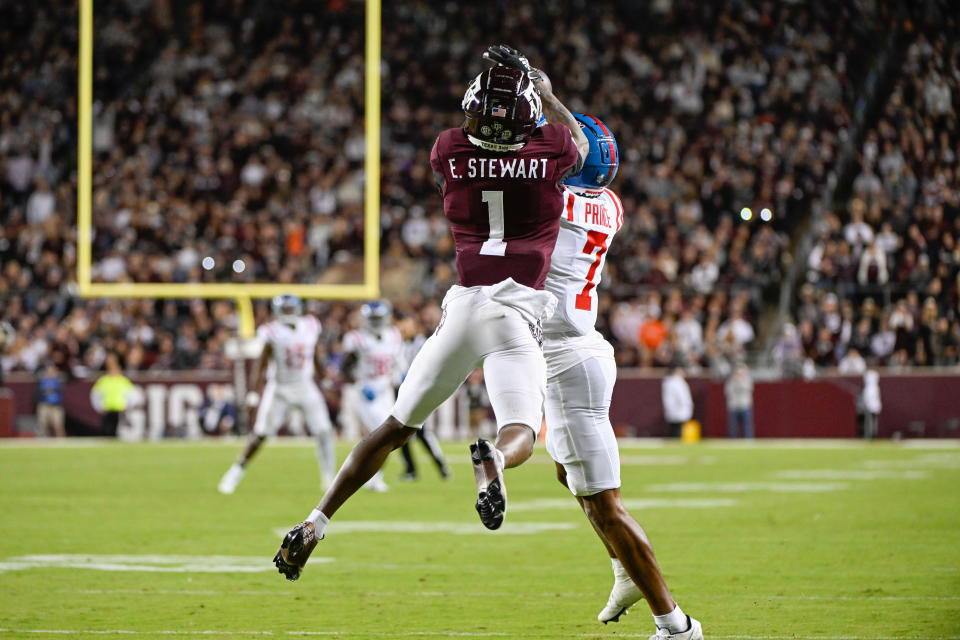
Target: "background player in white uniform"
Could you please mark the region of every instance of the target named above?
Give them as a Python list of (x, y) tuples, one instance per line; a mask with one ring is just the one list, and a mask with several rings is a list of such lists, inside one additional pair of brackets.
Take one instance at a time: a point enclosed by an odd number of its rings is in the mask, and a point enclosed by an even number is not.
[[(407, 365), (412, 362), (417, 353), (426, 341), (426, 336), (419, 328), (419, 321), (410, 315), (402, 318), (398, 327), (404, 339), (403, 346), (403, 359)], [(449, 479), (451, 474), (438, 440), (432, 428), (425, 423), (421, 429), (416, 432), (416, 436), (424, 445), (443, 479)], [(410, 481), (417, 479), (417, 471), (412, 452), (411, 442), (406, 442), (401, 447), (401, 453), (406, 468), (400, 479)]]
[(620, 496), (620, 471), (618, 446), (608, 415), (617, 370), (612, 347), (594, 327), (598, 310), (597, 290), (609, 245), (623, 222), (623, 208), (617, 195), (605, 186), (613, 180), (618, 166), (617, 142), (602, 121), (588, 114), (574, 114), (591, 146), (580, 173), (566, 180), (560, 231), (545, 286), (559, 301), (553, 316), (544, 323), (544, 349), (548, 379), (545, 409), (547, 425), (546, 448), (557, 464), (558, 479), (575, 495), (612, 559), (615, 581), (608, 603), (597, 618), (604, 623), (617, 620), (629, 607), (646, 595), (659, 631), (655, 638), (694, 640), (702, 638), (700, 623), (687, 617), (675, 603), (663, 579), (648, 540), (642, 528), (624, 508)]
[[(243, 476), (247, 464), (260, 447), (267, 436), (276, 434), (290, 409), (299, 409), (303, 414), (305, 423), (310, 433), (317, 438), (317, 454), (324, 486), (329, 487), (336, 471), (335, 448), (335, 436), (325, 401), (314, 379), (315, 372), (322, 374), (323, 366), (317, 349), (321, 328), (320, 323), (315, 317), (302, 315), (302, 302), (294, 296), (284, 295), (273, 299), (272, 306), (275, 319), (259, 328), (256, 334), (264, 346), (248, 393), (247, 406), (257, 406), (255, 422), (246, 447), (218, 484), (219, 492), (227, 494), (233, 493)], [(264, 378), (266, 382), (261, 395), (256, 390)]]
[[(389, 416), (396, 399), (394, 389), (398, 385), (406, 366), (403, 357), (404, 344), (400, 332), (392, 323), (392, 308), (386, 300), (366, 303), (360, 308), (361, 328), (350, 331), (343, 338), (344, 361), (342, 367), (342, 375), (351, 385), (345, 389), (344, 404), (348, 411), (352, 411), (359, 421), (365, 436), (372, 432)], [(364, 486), (374, 491), (383, 492), (389, 490), (379, 470)]]
[[(388, 419), (354, 448), (317, 507), (285, 536), (273, 560), (280, 573), (295, 581), (337, 510), (380, 468), (390, 452), (409, 440), (433, 410), (453, 394), (473, 369), (482, 364), (499, 431), (496, 444), (480, 439), (470, 448), (477, 484), (476, 509), (485, 527), (496, 528), (502, 524), (507, 501), (501, 470), (522, 464), (531, 455), (541, 422), (546, 380), (544, 358), (539, 344), (541, 319), (551, 316), (556, 299), (543, 288), (558, 230), (563, 178), (578, 172), (588, 144), (576, 121), (520, 53), (505, 45), (490, 46), (485, 56), (498, 64), (478, 75), (469, 86), (461, 103), (466, 117), (463, 126), (440, 132), (430, 158), (454, 241), (459, 284), (447, 290), (439, 325), (414, 359)], [(549, 122), (541, 128), (536, 126), (542, 112)]]

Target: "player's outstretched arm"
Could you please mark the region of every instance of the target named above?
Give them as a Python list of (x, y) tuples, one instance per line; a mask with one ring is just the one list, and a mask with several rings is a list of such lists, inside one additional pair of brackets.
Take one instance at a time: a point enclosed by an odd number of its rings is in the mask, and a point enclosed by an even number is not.
[(586, 157), (589, 150), (589, 143), (572, 114), (556, 97), (552, 91), (552, 84), (540, 70), (531, 66), (527, 58), (516, 49), (504, 44), (490, 46), (483, 55), (484, 59), (523, 71), (528, 77), (540, 95), (543, 105), (543, 113), (548, 122), (561, 124), (567, 127), (570, 131), (577, 148), (581, 161)]
[(542, 78), (534, 82), (534, 86), (540, 91), (543, 108), (543, 112), (547, 122), (562, 124), (570, 130), (577, 148), (581, 161), (587, 156), (589, 149), (589, 143), (572, 114), (554, 95)]

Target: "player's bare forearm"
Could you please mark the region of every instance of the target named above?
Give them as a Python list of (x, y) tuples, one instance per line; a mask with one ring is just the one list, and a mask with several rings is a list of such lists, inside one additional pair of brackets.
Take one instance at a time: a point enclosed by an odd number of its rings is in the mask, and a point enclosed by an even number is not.
[(403, 445), (418, 429), (405, 426), (394, 418), (390, 416), (384, 423), (356, 445), (343, 464), (332, 485), (324, 495), (317, 507), (327, 518), (331, 518), (343, 503), (358, 490), (381, 468), (390, 452)]
[(579, 124), (570, 112), (549, 89), (546, 83), (542, 81), (535, 81), (535, 86), (540, 92), (543, 108), (543, 114), (548, 122), (562, 124), (570, 130), (581, 158), (585, 158), (589, 150), (588, 140), (581, 130)]

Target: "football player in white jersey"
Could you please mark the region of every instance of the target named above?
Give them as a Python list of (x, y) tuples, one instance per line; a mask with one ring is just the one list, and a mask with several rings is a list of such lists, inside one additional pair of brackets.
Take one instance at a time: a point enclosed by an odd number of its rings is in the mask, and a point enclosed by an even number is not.
[[(314, 316), (302, 315), (302, 302), (295, 296), (285, 295), (275, 297), (271, 303), (275, 319), (257, 329), (257, 337), (264, 344), (246, 401), (248, 406), (257, 408), (254, 426), (246, 446), (236, 461), (223, 476), (218, 486), (220, 493), (233, 494), (244, 474), (246, 466), (267, 436), (276, 434), (290, 409), (299, 409), (303, 414), (305, 423), (311, 434), (317, 438), (317, 454), (324, 487), (329, 487), (336, 473), (335, 436), (325, 401), (314, 379), (315, 373), (322, 374), (323, 366), (317, 349), (321, 328), (320, 323)], [(261, 394), (256, 391), (262, 380), (266, 380)]]
[[(344, 355), (342, 374), (351, 385), (344, 390), (344, 405), (356, 415), (365, 435), (376, 429), (389, 416), (396, 399), (394, 389), (399, 383), (405, 367), (403, 356), (404, 344), (400, 331), (392, 324), (392, 308), (388, 301), (375, 301), (363, 305), (360, 310), (361, 328), (350, 331), (344, 336), (342, 344)], [(377, 471), (365, 485), (368, 489), (378, 492), (384, 492), (388, 490), (381, 471)]]
[(545, 286), (559, 300), (555, 312), (543, 325), (543, 344), (548, 380), (545, 406), (547, 450), (556, 463), (558, 480), (574, 494), (604, 545), (612, 561), (615, 583), (607, 604), (597, 618), (604, 623), (618, 620), (631, 606), (645, 596), (654, 615), (658, 632), (653, 638), (696, 640), (703, 638), (700, 623), (684, 614), (674, 601), (664, 581), (644, 531), (622, 505), (618, 446), (608, 415), (617, 370), (612, 347), (594, 327), (598, 308), (597, 290), (609, 245), (623, 222), (623, 208), (617, 195), (606, 187), (613, 179), (619, 166), (616, 141), (603, 122), (590, 114), (574, 114), (589, 142), (589, 150), (581, 172), (565, 181), (560, 231)]

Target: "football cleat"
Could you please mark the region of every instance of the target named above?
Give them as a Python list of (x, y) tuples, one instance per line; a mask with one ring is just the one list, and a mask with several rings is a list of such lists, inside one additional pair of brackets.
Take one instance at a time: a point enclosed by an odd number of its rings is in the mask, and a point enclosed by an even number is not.
[(227, 471), (221, 479), (218, 485), (218, 492), (226, 495), (233, 494), (244, 475), (244, 468), (237, 464), (233, 464)]
[(620, 617), (626, 614), (629, 608), (643, 597), (642, 593), (633, 581), (627, 575), (616, 579), (606, 605), (602, 611), (598, 614), (598, 620), (606, 624), (609, 622), (618, 622)]
[(505, 515), (507, 497), (499, 458), (493, 445), (485, 439), (478, 439), (476, 443), (470, 445), (471, 458), (476, 478), (478, 494), (476, 509), (484, 526), (492, 530), (498, 529), (502, 525)]
[(273, 560), (278, 572), (282, 574), (290, 581), (297, 581), (312, 551), (316, 546), (320, 539), (316, 537), (314, 526), (311, 522), (305, 521), (298, 524), (286, 534), (280, 547)]
[(704, 640), (701, 623), (687, 615), (688, 627), (687, 631), (671, 633), (665, 628), (658, 627), (657, 631), (654, 635), (650, 636), (649, 640)]

